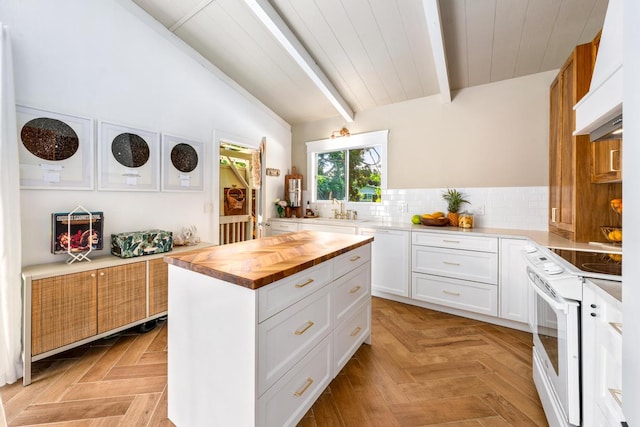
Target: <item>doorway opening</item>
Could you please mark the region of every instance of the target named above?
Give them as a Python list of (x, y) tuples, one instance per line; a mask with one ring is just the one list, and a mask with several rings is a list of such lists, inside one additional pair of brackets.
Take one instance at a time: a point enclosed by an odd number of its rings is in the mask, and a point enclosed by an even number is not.
[(263, 168), (261, 167), (264, 150), (264, 141), (257, 147), (251, 147), (233, 140), (225, 138), (219, 140), (219, 186), (219, 241), (220, 245), (255, 239), (262, 237), (261, 219), (263, 210), (262, 183)]

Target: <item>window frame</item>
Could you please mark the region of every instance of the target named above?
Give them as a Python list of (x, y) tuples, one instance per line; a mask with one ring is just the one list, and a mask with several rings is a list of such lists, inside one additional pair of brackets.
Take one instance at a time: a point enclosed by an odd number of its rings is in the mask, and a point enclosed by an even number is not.
[[(331, 203), (331, 201), (323, 200), (317, 200), (317, 154), (376, 146), (380, 146), (381, 166), (381, 181), (380, 186), (381, 190), (387, 190), (388, 158), (388, 139), (389, 129), (356, 134), (348, 137), (342, 137), (334, 139), (325, 139), (306, 142), (307, 150), (307, 171), (309, 178), (307, 181), (307, 189), (310, 194), (310, 201), (313, 203)], [(348, 181), (346, 183), (344, 202), (364, 204), (379, 204), (379, 202), (353, 202), (349, 201)]]

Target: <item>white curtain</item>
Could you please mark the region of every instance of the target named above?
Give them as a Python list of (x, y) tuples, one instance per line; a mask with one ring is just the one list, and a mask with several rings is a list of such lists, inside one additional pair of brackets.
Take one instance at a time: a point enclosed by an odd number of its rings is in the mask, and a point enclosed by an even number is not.
[(0, 189), (0, 386), (14, 382), (22, 376), (21, 339), (21, 314), (22, 310), (21, 285), (21, 234), (20, 211), (19, 167), (15, 101), (11, 44), (8, 28), (0, 23)]

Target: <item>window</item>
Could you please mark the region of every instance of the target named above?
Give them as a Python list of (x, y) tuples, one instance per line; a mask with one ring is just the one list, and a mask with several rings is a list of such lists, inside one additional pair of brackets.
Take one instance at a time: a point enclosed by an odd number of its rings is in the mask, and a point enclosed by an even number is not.
[(311, 177), (309, 190), (313, 201), (330, 201), (335, 198), (339, 200), (353, 202), (381, 202), (381, 192), (386, 186), (388, 130), (364, 133), (347, 137), (307, 142), (308, 173)]

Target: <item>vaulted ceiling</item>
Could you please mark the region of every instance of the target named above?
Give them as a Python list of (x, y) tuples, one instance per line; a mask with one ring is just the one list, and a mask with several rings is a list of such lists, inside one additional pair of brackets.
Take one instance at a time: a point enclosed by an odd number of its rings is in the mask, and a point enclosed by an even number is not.
[(576, 45), (591, 41), (602, 27), (608, 0), (132, 0), (158, 21), (290, 124), (308, 122), (341, 115), (349, 122), (357, 112), (393, 103), (439, 94), (444, 102), (449, 102), (456, 90), (559, 68)]

